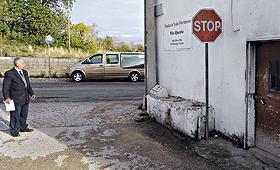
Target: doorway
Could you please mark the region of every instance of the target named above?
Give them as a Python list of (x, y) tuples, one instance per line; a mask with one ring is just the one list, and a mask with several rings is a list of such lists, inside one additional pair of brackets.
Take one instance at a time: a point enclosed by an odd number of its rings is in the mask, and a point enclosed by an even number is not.
[(255, 50), (255, 92), (254, 96), (255, 110), (255, 144), (257, 147), (272, 153), (280, 157), (280, 41), (274, 41), (272, 42), (254, 42)]

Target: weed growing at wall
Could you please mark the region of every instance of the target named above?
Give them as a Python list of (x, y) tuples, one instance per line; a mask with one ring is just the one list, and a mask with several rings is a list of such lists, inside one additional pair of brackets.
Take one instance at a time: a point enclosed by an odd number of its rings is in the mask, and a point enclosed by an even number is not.
[(42, 72), (38, 75), (31, 75), (28, 77), (35, 78), (45, 78), (45, 71), (40, 71)]
[[(0, 46), (0, 57), (20, 57), (39, 58), (48, 58), (49, 56), (49, 52), (48, 48), (42, 47), (33, 46), (29, 45), (30, 46), (20, 45), (5, 45), (5, 44)], [(85, 58), (91, 54), (80, 50), (72, 49), (70, 53), (68, 50), (61, 47), (51, 47), (50, 50), (50, 57), (53, 58), (57, 58), (76, 59)]]
[[(28, 77), (33, 78), (67, 78), (66, 73), (65, 75), (61, 75), (59, 76), (56, 72), (52, 73), (51, 77), (47, 76), (45, 73), (45, 71), (40, 71), (42, 72), (38, 75), (31, 75)], [(1, 75), (0, 73), (0, 77), (1, 79)]]

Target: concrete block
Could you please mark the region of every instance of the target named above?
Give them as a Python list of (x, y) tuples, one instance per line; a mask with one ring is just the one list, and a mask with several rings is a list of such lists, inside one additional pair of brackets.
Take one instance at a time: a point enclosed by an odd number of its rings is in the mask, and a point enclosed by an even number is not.
[[(205, 128), (206, 116), (205, 118), (206, 113), (203, 105), (197, 105), (193, 103), (198, 103), (190, 100), (183, 100), (179, 102), (175, 100), (171, 97), (167, 98), (158, 98), (153, 95), (147, 95), (147, 112), (156, 118), (156, 121), (165, 126), (171, 128), (180, 132), (188, 136), (197, 138), (201, 139), (205, 137)], [(214, 129), (215, 118), (214, 114), (214, 110), (211, 106), (209, 109), (209, 128), (208, 126), (209, 131), (213, 131)]]
[(155, 85), (150, 91), (150, 93), (158, 97), (168, 97), (168, 95), (167, 91), (163, 86), (159, 85)]

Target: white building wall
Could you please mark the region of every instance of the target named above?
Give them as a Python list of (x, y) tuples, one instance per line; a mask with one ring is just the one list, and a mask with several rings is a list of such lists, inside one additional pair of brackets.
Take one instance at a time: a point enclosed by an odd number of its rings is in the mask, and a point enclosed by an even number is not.
[(248, 0), (244, 1), (230, 0), (225, 1), (217, 0), (195, 0), (178, 0), (174, 1), (166, 0), (155, 0), (156, 5), (162, 3), (163, 15), (156, 17), (157, 57), (158, 71), (158, 83), (167, 89), (169, 95), (181, 97), (205, 102), (205, 67), (204, 63), (205, 59), (204, 44), (201, 43), (192, 35), (192, 49), (181, 51), (166, 51), (164, 48), (164, 26), (165, 22), (182, 16), (191, 16), (185, 19), (191, 19), (201, 8), (214, 8), (223, 19), (223, 34), (218, 38), (216, 42), (209, 44), (209, 90), (210, 104), (215, 110), (215, 129), (229, 136), (242, 138), (244, 136), (246, 116), (246, 65), (247, 41), (264, 39), (262, 40), (280, 39), (280, 22), (279, 18), (280, 14), (280, 1), (276, 0)]

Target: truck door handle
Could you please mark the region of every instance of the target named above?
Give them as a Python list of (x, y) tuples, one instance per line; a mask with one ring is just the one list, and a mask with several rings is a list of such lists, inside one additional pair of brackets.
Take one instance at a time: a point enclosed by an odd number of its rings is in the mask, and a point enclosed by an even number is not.
[(261, 96), (260, 101), (265, 107), (266, 105), (266, 104), (263, 99), (263, 96), (262, 98)]
[(98, 66), (104, 66), (102, 64)]

